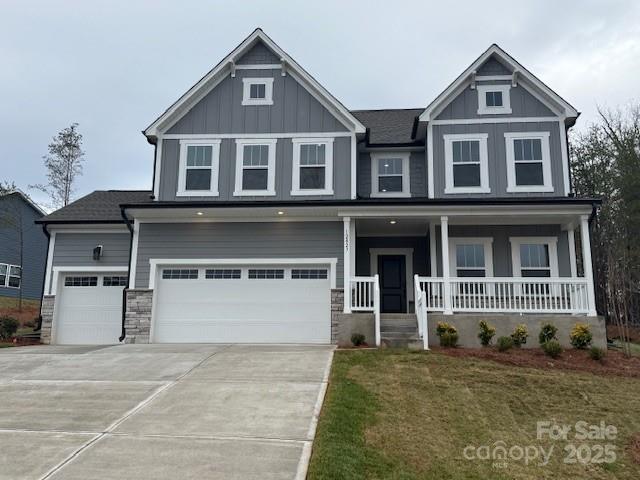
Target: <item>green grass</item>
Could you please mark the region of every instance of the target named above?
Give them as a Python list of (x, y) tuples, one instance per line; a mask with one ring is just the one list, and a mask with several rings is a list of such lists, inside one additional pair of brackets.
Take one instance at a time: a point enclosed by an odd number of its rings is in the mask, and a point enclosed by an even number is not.
[[(631, 435), (640, 431), (640, 381), (626, 378), (508, 366), (472, 358), (455, 358), (436, 353), (390, 350), (338, 351), (334, 358), (330, 383), (318, 427), (308, 479), (505, 479), (640, 479), (640, 465), (634, 464), (625, 451)], [(614, 464), (567, 465), (563, 463), (565, 442), (556, 442), (551, 462), (546, 466), (526, 465), (521, 461), (509, 461), (507, 468), (494, 468), (490, 461), (466, 460), (462, 454), (466, 445), (491, 445), (501, 440), (509, 446), (541, 445), (548, 449), (554, 442), (536, 440), (536, 422), (546, 420), (573, 425), (580, 419), (595, 424), (602, 420), (617, 427), (620, 435), (613, 442), (618, 458)]]

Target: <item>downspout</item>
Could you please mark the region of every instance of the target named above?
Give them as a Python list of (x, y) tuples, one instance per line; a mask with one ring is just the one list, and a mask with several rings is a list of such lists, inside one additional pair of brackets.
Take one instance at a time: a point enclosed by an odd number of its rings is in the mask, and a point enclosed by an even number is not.
[(121, 208), (121, 215), (127, 227), (130, 232), (130, 236), (129, 255), (127, 277), (126, 285), (122, 292), (122, 307), (121, 330), (121, 335), (119, 338), (120, 343), (125, 340), (126, 334), (125, 326), (126, 310), (126, 293), (130, 286), (129, 282), (130, 276), (129, 274), (131, 269), (132, 254), (133, 240), (134, 230), (129, 219), (126, 214), (123, 208)]
[(47, 238), (47, 254), (45, 258), (45, 270), (42, 281), (42, 285), (41, 304), (39, 312), (38, 323), (36, 331), (40, 331), (42, 324), (42, 309), (43, 303), (42, 301), (45, 294), (45, 289), (46, 283), (47, 273), (51, 274), (51, 272), (47, 272), (46, 266), (48, 265), (49, 249), (50, 239), (51, 235), (48, 231), (46, 224), (42, 224), (42, 228), (44, 233)]

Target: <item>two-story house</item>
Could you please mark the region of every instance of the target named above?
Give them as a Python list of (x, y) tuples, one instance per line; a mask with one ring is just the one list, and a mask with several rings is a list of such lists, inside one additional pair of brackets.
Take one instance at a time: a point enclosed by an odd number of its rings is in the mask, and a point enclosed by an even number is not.
[[(579, 112), (495, 44), (491, 46), (424, 109), (350, 111), (258, 28), (142, 132), (155, 148), (153, 191), (97, 191), (42, 219), (50, 234), (43, 312), (43, 341), (55, 343), (175, 342), (328, 343), (348, 339), (351, 332), (365, 333), (372, 344), (402, 336), (426, 344), (437, 319), (447, 318), (461, 329), (462, 344), (475, 344), (479, 318), (488, 318), (502, 330), (526, 322), (534, 332), (542, 319), (551, 319), (565, 329), (578, 317), (594, 326), (596, 339), (603, 342), (603, 328), (595, 309), (588, 225), (598, 201), (572, 196), (566, 137)], [(578, 238), (585, 247), (579, 260), (575, 253)], [(578, 261), (585, 275), (578, 277)]]

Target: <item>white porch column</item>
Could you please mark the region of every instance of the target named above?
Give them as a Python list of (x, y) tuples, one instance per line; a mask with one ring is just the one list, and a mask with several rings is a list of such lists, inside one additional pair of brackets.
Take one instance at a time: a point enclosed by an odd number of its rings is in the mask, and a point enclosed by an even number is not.
[(448, 216), (441, 216), (441, 239), (442, 261), (442, 269), (444, 301), (444, 314), (452, 314), (451, 303), (451, 295), (450, 272), (449, 267), (450, 263), (449, 258), (449, 247), (448, 224)]
[(436, 222), (432, 220), (429, 224), (429, 245), (430, 249), (429, 253), (430, 257), (431, 277), (437, 277), (437, 262), (436, 239), (436, 234), (435, 230)]
[(582, 253), (584, 276), (587, 283), (588, 306), (589, 310), (588, 315), (593, 316), (597, 315), (595, 304), (595, 295), (591, 250), (589, 227), (588, 221), (589, 217), (588, 215), (581, 215), (581, 229)]
[(352, 266), (352, 262), (351, 255), (352, 257), (351, 218), (349, 217), (343, 217), (343, 244), (344, 248), (343, 257), (343, 266), (344, 278), (343, 282), (344, 286), (344, 306), (343, 313), (351, 313), (351, 286), (350, 281), (352, 274), (351, 270)]
[(572, 279), (577, 277), (577, 262), (575, 244), (575, 227), (571, 224), (567, 230), (568, 244), (569, 250), (570, 270)]

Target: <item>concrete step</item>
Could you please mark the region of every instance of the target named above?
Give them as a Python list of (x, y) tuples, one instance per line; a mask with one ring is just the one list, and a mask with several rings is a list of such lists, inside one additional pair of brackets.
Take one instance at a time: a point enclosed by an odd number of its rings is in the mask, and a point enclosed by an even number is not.
[(414, 321), (413, 325), (403, 324), (381, 323), (380, 328), (381, 332), (410, 332), (417, 333), (417, 326)]
[(416, 328), (416, 330), (408, 331), (388, 331), (382, 332), (381, 330), (381, 338), (407, 338), (416, 337), (418, 332)]
[(396, 320), (402, 320), (415, 319), (416, 317), (415, 313), (381, 313), (380, 315), (381, 319)]
[(385, 337), (381, 338), (381, 343), (387, 347), (392, 348), (407, 348), (411, 350), (423, 350), (423, 344), (422, 340), (416, 336), (406, 337)]

